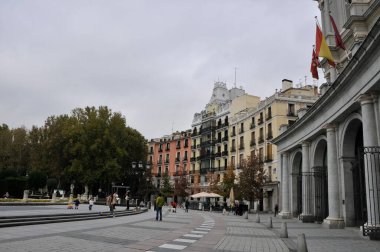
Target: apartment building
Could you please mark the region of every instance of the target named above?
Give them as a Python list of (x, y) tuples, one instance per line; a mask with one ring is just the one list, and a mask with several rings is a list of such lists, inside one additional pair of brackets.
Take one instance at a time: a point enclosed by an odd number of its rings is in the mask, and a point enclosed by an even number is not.
[(191, 181), (191, 192), (196, 193), (202, 191), (207, 191), (211, 180), (217, 183), (221, 181), (228, 165), (228, 159), (229, 151), (228, 147), (229, 131), (229, 118), (231, 114), (243, 107), (247, 107), (256, 106), (259, 102), (259, 97), (246, 94), (242, 88), (234, 87), (229, 90), (224, 82), (215, 82), (213, 92), (209, 102), (203, 111), (195, 114), (192, 123), (191, 168), (190, 167)]
[(282, 82), (282, 90), (276, 91), (273, 95), (262, 101), (255, 107), (244, 108), (231, 116), (229, 128), (230, 136), (229, 142), (230, 150), (229, 156), (230, 164), (236, 168), (236, 174), (239, 174), (241, 161), (250, 156), (257, 155), (264, 164), (264, 169), (266, 173), (263, 190), (264, 197), (260, 200), (260, 205), (261, 211), (273, 211), (275, 204), (279, 202), (279, 188), (277, 164), (277, 153), (276, 146), (271, 143), (272, 139), (279, 135), (279, 127), (284, 124), (291, 125), (298, 119), (299, 113), (309, 108), (318, 98), (318, 94), (317, 87), (313, 86), (293, 87), (292, 81), (284, 79)]
[(152, 171), (153, 179), (152, 183), (158, 188), (160, 188), (162, 184), (162, 177), (166, 172), (170, 177), (171, 181), (174, 183), (175, 179), (181, 176), (185, 176), (189, 173), (189, 169), (191, 148), (191, 130), (187, 130), (180, 132), (175, 132), (170, 135), (167, 135), (160, 138), (150, 140), (148, 143), (148, 162), (151, 166)]

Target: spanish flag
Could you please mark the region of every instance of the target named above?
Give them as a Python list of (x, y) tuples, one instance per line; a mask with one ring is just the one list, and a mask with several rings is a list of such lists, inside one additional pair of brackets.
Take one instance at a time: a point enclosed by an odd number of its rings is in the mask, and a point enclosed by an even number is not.
[(317, 24), (316, 26), (316, 55), (319, 57), (323, 57), (327, 59), (329, 64), (334, 67), (335, 67), (334, 59), (323, 35), (321, 30)]

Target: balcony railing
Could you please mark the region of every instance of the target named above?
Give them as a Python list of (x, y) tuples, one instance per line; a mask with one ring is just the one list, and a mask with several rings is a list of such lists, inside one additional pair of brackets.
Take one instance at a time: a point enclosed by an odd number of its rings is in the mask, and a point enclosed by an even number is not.
[(191, 148), (191, 149), (195, 150), (197, 148), (196, 145), (192, 145)]
[(266, 117), (266, 120), (270, 120), (272, 117), (271, 113), (268, 113)]
[(239, 135), (240, 134), (244, 133), (244, 129), (240, 129), (239, 131)]
[(243, 150), (244, 149), (244, 145), (243, 144), (239, 146), (239, 150)]
[(266, 156), (265, 157), (265, 162), (272, 162), (273, 160), (273, 156), (272, 155), (268, 155)]
[(166, 158), (165, 163), (169, 163), (169, 161), (171, 160), (167, 159)]
[(227, 142), (228, 140), (228, 136), (224, 136), (222, 140), (224, 141), (222, 142)]
[(223, 151), (222, 154), (222, 156), (228, 156), (228, 151)]
[(237, 136), (236, 135), (236, 133), (235, 132), (231, 132), (231, 137)]
[(180, 149), (181, 148), (180, 145), (176, 145), (176, 149)]
[(251, 122), (250, 129), (254, 129), (256, 126), (253, 122), (252, 124)]
[(290, 111), (287, 113), (287, 116), (295, 117), (296, 116), (295, 113), (296, 112)]
[(222, 153), (221, 152), (217, 152), (216, 154), (215, 152), (215, 157), (218, 157), (216, 158), (221, 157)]
[(235, 147), (231, 147), (230, 151), (232, 152), (236, 152), (236, 148)]
[(259, 145), (260, 144), (264, 142), (264, 138), (261, 136), (258, 141)]
[(267, 138), (267, 140), (269, 140), (273, 138), (273, 134), (272, 133), (268, 133)]
[(255, 140), (251, 140), (250, 142), (250, 146), (256, 146), (256, 141)]
[(198, 160), (197, 159), (196, 157), (191, 157), (190, 160), (190, 162), (194, 162)]
[(264, 123), (264, 119), (263, 118), (259, 118), (258, 121), (258, 125), (260, 125)]

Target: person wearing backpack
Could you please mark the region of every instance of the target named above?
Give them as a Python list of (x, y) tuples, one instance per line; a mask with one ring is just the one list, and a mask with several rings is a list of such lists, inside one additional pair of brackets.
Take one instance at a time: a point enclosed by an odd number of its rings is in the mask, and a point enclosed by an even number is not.
[(157, 198), (156, 201), (156, 221), (162, 221), (162, 208), (164, 204), (164, 199), (161, 194), (162, 193), (159, 193)]

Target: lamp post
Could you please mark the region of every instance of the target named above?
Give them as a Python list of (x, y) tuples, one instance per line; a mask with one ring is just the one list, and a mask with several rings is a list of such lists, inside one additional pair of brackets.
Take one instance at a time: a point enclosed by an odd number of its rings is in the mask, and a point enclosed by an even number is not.
[[(137, 161), (139, 162), (132, 162), (132, 169), (134, 170), (134, 174), (137, 175), (138, 175), (138, 186), (140, 186), (141, 176), (145, 175), (147, 171), (150, 171), (151, 167), (149, 163), (144, 164), (142, 161)], [(148, 188), (148, 184), (150, 180), (150, 179), (148, 176), (146, 179), (146, 185), (145, 190), (147, 195)], [(141, 188), (137, 188), (138, 191)]]

